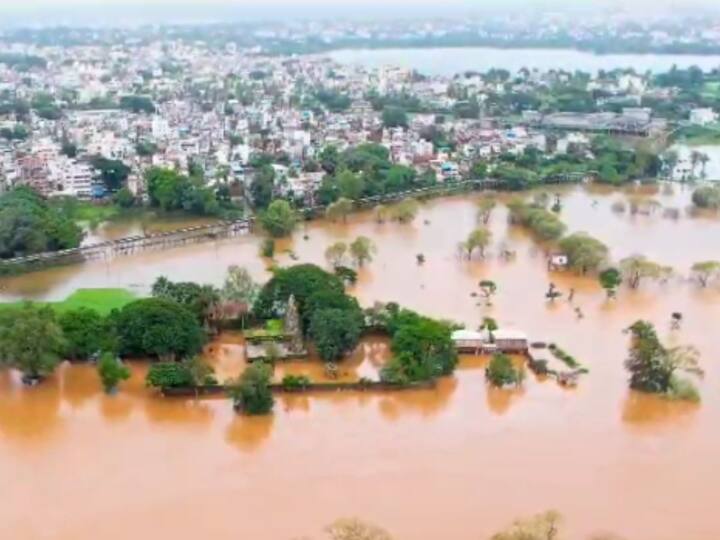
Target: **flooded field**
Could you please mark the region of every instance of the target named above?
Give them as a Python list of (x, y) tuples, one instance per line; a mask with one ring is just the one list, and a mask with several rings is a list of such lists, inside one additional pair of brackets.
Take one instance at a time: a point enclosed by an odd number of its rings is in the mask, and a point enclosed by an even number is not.
[[(672, 195), (661, 188), (634, 193), (575, 187), (564, 192), (562, 217), (571, 231), (586, 231), (607, 243), (615, 260), (637, 252), (675, 268), (680, 276), (664, 284), (645, 283), (638, 291), (621, 290), (616, 301), (608, 302), (594, 279), (548, 272), (543, 251), (523, 230), (508, 227), (505, 207), (498, 207), (492, 217), (493, 245), (484, 261), (459, 259), (456, 246), (476, 225), (474, 196), (428, 201), (412, 225), (376, 224), (369, 213), (350, 217), (348, 224), (310, 223), (278, 246), (279, 263), (323, 262), (327, 245), (366, 234), (379, 250), (353, 290), (363, 305), (392, 300), (426, 313), (477, 326), (484, 315), (493, 315), (502, 326), (525, 330), (533, 340), (555, 341), (591, 369), (574, 391), (529, 376), (521, 390), (488, 390), (484, 380), (485, 359), (465, 357), (454, 377), (442, 380), (437, 389), (386, 394), (346, 393), (279, 397), (272, 417), (237, 417), (227, 399), (176, 401), (155, 397), (143, 386), (144, 365), (135, 365), (132, 378), (115, 397), (104, 396), (92, 367), (64, 365), (51, 380), (36, 389), (21, 388), (14, 374), (0, 372), (0, 538), (77, 540), (94, 538), (259, 539), (322, 538), (321, 528), (338, 517), (355, 516), (383, 525), (399, 540), (482, 540), (518, 517), (554, 508), (564, 515), (570, 539), (583, 539), (608, 530), (630, 540), (714, 540), (720, 536), (720, 524), (713, 519), (714, 504), (720, 495), (720, 430), (720, 344), (716, 328), (720, 315), (720, 288), (701, 289), (681, 277), (699, 260), (720, 258), (720, 218), (686, 213), (691, 193), (676, 186)], [(258, 257), (259, 237), (242, 238), (55, 269), (3, 280), (2, 298), (61, 299), (79, 287), (126, 286), (142, 294), (159, 275), (220, 284), (228, 264), (244, 265), (260, 280), (267, 279), (266, 263)], [(668, 343), (693, 343), (700, 351), (706, 376), (700, 383), (702, 405), (675, 403), (629, 392), (623, 365), (628, 339), (621, 331), (639, 318), (652, 320)], [(386, 341), (367, 339), (342, 369), (347, 380), (375, 375), (388, 353)], [(221, 377), (235, 376), (244, 366), (242, 339), (228, 334), (206, 351)], [(645, 214), (616, 213), (610, 205), (643, 195), (680, 212), (677, 220), (664, 217), (662, 209)], [(550, 306), (543, 297), (551, 280), (564, 292), (574, 287), (583, 320), (564, 299)], [(492, 309), (477, 305), (478, 282), (487, 277), (499, 285)], [(322, 377), (321, 366), (297, 362), (277, 370)], [(670, 315), (677, 310), (685, 316), (681, 331), (670, 332)], [(500, 244), (518, 252), (514, 261), (499, 258)], [(427, 261), (420, 267), (415, 260), (421, 252)]]

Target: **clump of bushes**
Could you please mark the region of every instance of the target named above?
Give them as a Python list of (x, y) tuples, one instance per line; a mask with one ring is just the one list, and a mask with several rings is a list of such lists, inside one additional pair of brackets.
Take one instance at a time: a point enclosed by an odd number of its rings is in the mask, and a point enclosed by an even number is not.
[(249, 365), (236, 381), (229, 387), (229, 394), (232, 399), (235, 410), (250, 415), (261, 415), (270, 413), (274, 405), (274, 399), (270, 386), (272, 375), (272, 367), (264, 362), (259, 361)]
[(97, 366), (98, 374), (105, 392), (110, 393), (116, 389), (120, 382), (127, 380), (130, 376), (130, 371), (128, 367), (123, 364), (113, 353), (103, 353), (98, 361)]
[(514, 366), (510, 357), (504, 354), (495, 354), (492, 358), (485, 372), (486, 378), (491, 385), (500, 388), (511, 385), (518, 385), (522, 382), (524, 375), (522, 371)]
[(548, 348), (555, 357), (566, 365), (572, 369), (579, 368), (580, 364), (574, 357), (553, 343)]
[(169, 388), (185, 387), (208, 386), (217, 384), (217, 380), (214, 375), (214, 371), (212, 367), (204, 362), (198, 357), (191, 357), (179, 362), (160, 362), (152, 364), (146, 376), (146, 382), (147, 386), (160, 389)]
[(371, 313), (367, 314), (367, 322), (378, 328), (383, 328), (391, 335), (391, 350), (394, 357), (382, 368), (380, 376), (382, 381), (393, 384), (404, 384), (430, 380), (440, 376), (452, 374), (458, 362), (457, 353), (451, 337), (454, 326), (447, 322), (435, 320), (418, 314), (410, 310), (402, 309), (396, 304), (389, 304), (385, 306), (379, 306)]
[(302, 390), (306, 388), (311, 384), (311, 380), (307, 376), (303, 375), (295, 375), (289, 374), (284, 376), (281, 383), (284, 389), (292, 391)]

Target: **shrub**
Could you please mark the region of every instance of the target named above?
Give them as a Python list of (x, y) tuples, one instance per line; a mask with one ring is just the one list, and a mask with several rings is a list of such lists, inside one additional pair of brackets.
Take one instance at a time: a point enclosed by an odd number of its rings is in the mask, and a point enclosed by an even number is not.
[(311, 383), (310, 379), (306, 376), (302, 375), (295, 375), (289, 374), (284, 376), (281, 383), (284, 389), (289, 390), (301, 390), (307, 388)]
[(97, 370), (102, 384), (105, 391), (109, 393), (116, 389), (119, 383), (130, 378), (130, 371), (128, 367), (123, 364), (113, 353), (103, 353), (100, 358), (97, 365)]
[(679, 377), (673, 376), (671, 379), (669, 388), (667, 394), (670, 399), (676, 400), (687, 401), (695, 403), (699, 403), (701, 399), (699, 391), (695, 385), (690, 381)]
[(275, 253), (275, 243), (272, 238), (268, 238), (263, 240), (262, 245), (261, 243), (260, 253), (262, 257), (272, 259)]
[(493, 386), (500, 387), (508, 385), (518, 385), (521, 381), (522, 377), (519, 371), (513, 365), (511, 358), (504, 354), (495, 354), (486, 370), (486, 378)]
[(178, 387), (186, 387), (193, 386), (194, 382), (192, 373), (188, 366), (183, 364), (172, 362), (160, 362), (152, 365), (149, 370), (146, 376), (146, 385), (151, 387), (160, 389)]

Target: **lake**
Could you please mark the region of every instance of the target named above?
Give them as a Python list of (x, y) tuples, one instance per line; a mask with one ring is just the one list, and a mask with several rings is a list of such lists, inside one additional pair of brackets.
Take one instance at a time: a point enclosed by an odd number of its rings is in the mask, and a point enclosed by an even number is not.
[(683, 68), (698, 66), (707, 71), (720, 67), (720, 56), (689, 55), (629, 54), (614, 54), (602, 55), (570, 49), (508, 49), (481, 47), (460, 48), (361, 49), (349, 49), (330, 52), (328, 56), (339, 63), (376, 68), (387, 66), (397, 66), (415, 70), (426, 75), (449, 77), (467, 71), (484, 72), (492, 68), (502, 68), (514, 73), (523, 68), (545, 71), (562, 69), (568, 71), (578, 70), (594, 73), (600, 70), (611, 70), (621, 68), (633, 68), (640, 73), (650, 71), (655, 73), (668, 71), (674, 65)]
[[(15, 373), (0, 372), (0, 476), (4, 496), (0, 511), (0, 538), (70, 540), (143, 538), (272, 540), (323, 537), (321, 528), (339, 517), (357, 516), (384, 526), (399, 540), (483, 540), (518, 517), (554, 508), (563, 514), (569, 538), (582, 539), (607, 530), (632, 540), (714, 540), (720, 537), (720, 526), (713, 516), (720, 494), (720, 430), (720, 345), (714, 329), (720, 317), (720, 287), (701, 289), (679, 276), (665, 284), (646, 283), (637, 291), (621, 290), (616, 301), (608, 302), (594, 279), (549, 272), (541, 247), (522, 230), (508, 225), (505, 206), (498, 207), (492, 217), (493, 244), (485, 260), (459, 259), (456, 247), (476, 225), (475, 195), (429, 201), (412, 225), (375, 224), (370, 213), (353, 214), (346, 225), (312, 221), (278, 246), (278, 263), (292, 265), (291, 250), (300, 262), (324, 263), (324, 251), (329, 244), (366, 234), (379, 248), (352, 291), (364, 306), (391, 299), (433, 316), (448, 318), (476, 327), (484, 315), (492, 315), (503, 327), (525, 330), (531, 338), (556, 342), (591, 369), (574, 391), (529, 375), (521, 390), (489, 390), (484, 379), (485, 358), (464, 357), (455, 376), (441, 380), (438, 389), (385, 394), (347, 393), (279, 397), (273, 416), (258, 418), (236, 416), (228, 399), (174, 400), (155, 397), (143, 386), (144, 364), (134, 365), (132, 379), (114, 396), (104, 396), (92, 367), (63, 365), (56, 375), (37, 388), (22, 388)], [(618, 191), (589, 186), (563, 189), (563, 218), (571, 231), (585, 230), (610, 245), (614, 260), (638, 252), (676, 268), (681, 277), (695, 261), (720, 257), (720, 220), (717, 215), (687, 213), (691, 192), (681, 187)], [(258, 256), (260, 237), (246, 237), (59, 268), (3, 279), (2, 298), (63, 298), (77, 287), (126, 286), (143, 293), (159, 275), (220, 284), (228, 264), (245, 265), (259, 281), (269, 277), (266, 265)], [(638, 319), (651, 320), (668, 344), (692, 343), (700, 350), (706, 375), (698, 384), (704, 400), (700, 405), (672, 402), (628, 391), (623, 363), (628, 343), (622, 330)], [(369, 338), (341, 368), (348, 380), (375, 374), (389, 354), (386, 340)], [(242, 338), (228, 333), (205, 353), (222, 377), (236, 376), (245, 365)], [(680, 210), (679, 220), (664, 219), (662, 211), (634, 216), (612, 212), (612, 202), (640, 196)], [(492, 308), (481, 307), (472, 295), (481, 279), (495, 279), (499, 289)], [(565, 299), (549, 305), (543, 297), (551, 280), (563, 291), (576, 290), (573, 307)], [(317, 365), (293, 363), (275, 375), (290, 372), (322, 377)], [(677, 310), (685, 315), (682, 330), (670, 331), (670, 315)], [(515, 261), (498, 257), (501, 245), (517, 251)], [(574, 306), (582, 307), (585, 319), (576, 318)], [(427, 263), (417, 266), (416, 254), (423, 253)]]

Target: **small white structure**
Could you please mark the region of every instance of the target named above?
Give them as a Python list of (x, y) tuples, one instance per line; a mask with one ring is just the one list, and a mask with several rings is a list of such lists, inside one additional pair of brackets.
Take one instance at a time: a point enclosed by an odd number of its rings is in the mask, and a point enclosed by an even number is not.
[(693, 124), (702, 126), (714, 123), (718, 120), (718, 114), (714, 112), (712, 108), (697, 108), (690, 111), (689, 121)]
[(497, 352), (516, 353), (521, 353), (527, 351), (529, 344), (528, 338), (526, 334), (517, 330), (509, 329), (498, 329), (491, 334), (487, 331), (475, 331), (463, 329), (453, 332), (452, 339), (457, 350), (461, 352), (479, 354), (489, 354)]

